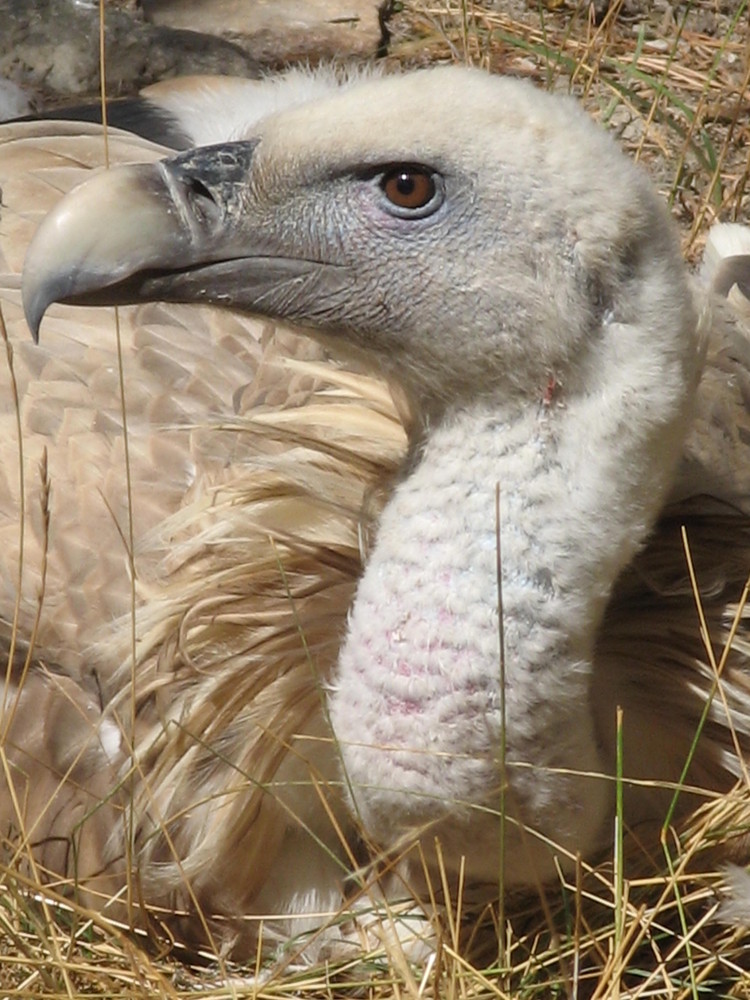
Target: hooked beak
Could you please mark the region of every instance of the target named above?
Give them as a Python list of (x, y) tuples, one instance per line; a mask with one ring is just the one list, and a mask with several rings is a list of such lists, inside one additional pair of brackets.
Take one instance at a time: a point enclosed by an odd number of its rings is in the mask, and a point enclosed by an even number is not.
[(276, 227), (273, 214), (261, 205), (251, 182), (257, 139), (197, 149), (154, 164), (124, 167), (99, 173), (68, 194), (42, 222), (27, 252), (22, 280), (23, 307), (35, 341), (44, 315), (53, 302), (87, 305), (115, 305), (147, 301), (206, 302), (257, 313), (304, 320), (308, 315), (307, 302), (339, 293), (346, 282), (347, 268), (305, 257), (305, 246), (283, 245), (286, 239), (275, 235), (276, 228), (288, 234), (290, 227)]

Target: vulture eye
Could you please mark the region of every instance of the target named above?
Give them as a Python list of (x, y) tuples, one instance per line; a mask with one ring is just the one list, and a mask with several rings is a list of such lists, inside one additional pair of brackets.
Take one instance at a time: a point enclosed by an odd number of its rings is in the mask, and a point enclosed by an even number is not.
[(433, 213), (442, 204), (443, 190), (436, 180), (436, 175), (425, 167), (408, 165), (400, 165), (390, 169), (380, 177), (380, 186), (387, 201), (386, 208), (393, 214), (403, 218), (421, 218)]

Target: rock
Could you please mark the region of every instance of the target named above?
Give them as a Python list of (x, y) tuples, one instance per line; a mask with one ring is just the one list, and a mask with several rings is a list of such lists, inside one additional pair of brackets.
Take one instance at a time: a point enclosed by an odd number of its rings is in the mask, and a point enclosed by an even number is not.
[(25, 115), (31, 112), (31, 103), (26, 92), (11, 80), (0, 79), (0, 122)]
[(383, 32), (379, 7), (384, 6), (382, 0), (144, 0), (143, 8), (146, 19), (158, 25), (210, 34), (217, 34), (238, 43), (260, 62), (273, 64), (291, 60), (329, 58), (345, 55), (374, 56), (383, 43)]
[[(305, 59), (313, 63), (323, 58), (374, 55), (383, 41), (378, 9), (381, 0), (144, 0), (108, 0), (106, 5), (105, 42), (107, 94), (112, 97), (131, 95), (150, 83), (172, 76), (200, 73), (255, 76), (288, 60)], [(0, 0), (0, 78), (12, 79), (33, 94), (40, 108), (99, 99), (99, 4), (90, 0)]]

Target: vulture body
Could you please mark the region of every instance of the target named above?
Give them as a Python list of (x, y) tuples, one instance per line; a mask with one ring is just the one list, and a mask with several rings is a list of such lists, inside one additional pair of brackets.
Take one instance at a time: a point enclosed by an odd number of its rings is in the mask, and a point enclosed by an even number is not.
[[(254, 948), (259, 914), (273, 914), (263, 933), (284, 937), (318, 925), (367, 883), (367, 859), (402, 858), (388, 896), (421, 891), (421, 871), (441, 864), (494, 894), (504, 857), (503, 884), (533, 887), (601, 851), (610, 840), (616, 775), (616, 708), (622, 707), (626, 820), (641, 829), (662, 824), (677, 791), (678, 809), (692, 808), (745, 775), (750, 713), (742, 592), (749, 565), (748, 347), (735, 313), (690, 285), (667, 214), (644, 175), (571, 102), (474, 71), (444, 68), (388, 78), (299, 73), (266, 83), (210, 80), (152, 91), (176, 134), (197, 147), (160, 163), (167, 151), (119, 131), (108, 138), (112, 165), (54, 204), (104, 157), (98, 128), (68, 122), (7, 125), (0, 140), (2, 304), (12, 348), (3, 374), (1, 619), (8, 660), (2, 719), (6, 764), (0, 815), (10, 850), (100, 906), (147, 904), (183, 915), (183, 931), (242, 954)], [(739, 254), (718, 252), (707, 278), (736, 296), (744, 271)], [(711, 638), (703, 644), (681, 533), (684, 525)], [(734, 649), (722, 656), (736, 613)], [(118, 331), (109, 304), (122, 304)]]

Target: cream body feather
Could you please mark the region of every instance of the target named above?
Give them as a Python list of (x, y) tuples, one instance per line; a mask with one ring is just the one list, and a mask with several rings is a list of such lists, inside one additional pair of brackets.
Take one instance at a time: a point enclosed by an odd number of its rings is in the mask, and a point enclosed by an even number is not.
[[(192, 939), (205, 937), (203, 909), (217, 947), (251, 950), (259, 926), (252, 913), (280, 915), (264, 923), (267, 940), (293, 937), (339, 911), (349, 861), (334, 824), (321, 800), (311, 781), (338, 783), (337, 760), (321, 710), (321, 688), (336, 655), (341, 625), (358, 573), (362, 506), (369, 484), (400, 461), (406, 441), (387, 388), (377, 380), (330, 365), (308, 338), (208, 308), (149, 306), (119, 311), (130, 474), (126, 474), (115, 317), (112, 310), (52, 310), (41, 345), (33, 345), (21, 306), (20, 271), (31, 235), (62, 192), (105, 161), (100, 129), (66, 122), (5, 127), (0, 153), (3, 191), (0, 300), (13, 354), (2, 366), (2, 624), (5, 650), (14, 651), (14, 667), (4, 690), (3, 742), (15, 790), (0, 794), (2, 827), (17, 863), (29, 865), (24, 842), (33, 845), (38, 871), (66, 877), (78, 897), (118, 917), (129, 914), (108, 899), (128, 880), (126, 848), (134, 815), (137, 860), (131, 899), (144, 887), (147, 901), (193, 915), (181, 922)], [(112, 164), (151, 160), (165, 152), (126, 134), (112, 135), (108, 147)], [(136, 581), (134, 601), (130, 585), (129, 510), (131, 496)], [(139, 777), (132, 780), (133, 705)], [(13, 381), (20, 397), (21, 447), (17, 436)], [(23, 469), (25, 519), (21, 520), (20, 476)]]

